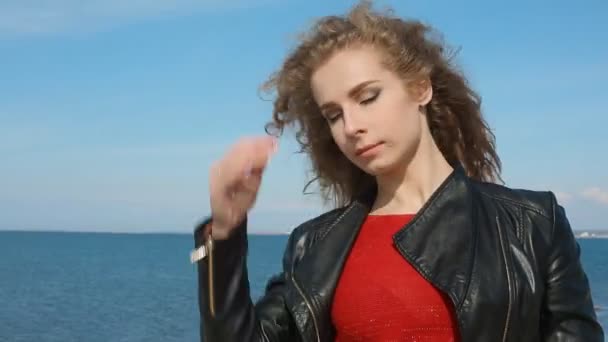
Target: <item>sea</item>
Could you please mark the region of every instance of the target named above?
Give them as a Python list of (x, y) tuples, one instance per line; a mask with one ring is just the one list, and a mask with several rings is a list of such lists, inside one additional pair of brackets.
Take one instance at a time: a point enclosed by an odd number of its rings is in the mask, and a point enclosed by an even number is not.
[[(197, 288), (196, 267), (189, 262), (189, 253), (193, 245), (192, 236), (188, 234), (133, 234), (46, 232), (0, 232), (0, 342), (89, 342), (116, 342), (127, 341), (170, 342), (199, 341), (199, 317), (197, 305)], [(280, 270), (281, 256), (287, 239), (287, 235), (251, 235), (248, 264), (252, 298), (256, 299), (263, 294), (264, 286), (269, 277)], [(598, 315), (604, 330), (608, 332), (608, 239), (579, 239), (582, 252), (582, 261), (589, 278)]]

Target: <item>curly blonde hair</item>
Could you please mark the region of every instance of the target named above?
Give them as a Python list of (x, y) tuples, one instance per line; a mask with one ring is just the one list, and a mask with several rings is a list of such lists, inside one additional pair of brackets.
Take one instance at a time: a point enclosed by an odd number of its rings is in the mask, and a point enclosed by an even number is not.
[(461, 165), (471, 178), (482, 181), (494, 181), (500, 178), (501, 162), (495, 150), (495, 137), (482, 116), (480, 96), (470, 88), (466, 79), (453, 62), (454, 54), (450, 53), (438, 34), (429, 26), (415, 20), (406, 20), (394, 15), (391, 9), (380, 12), (373, 10), (371, 1), (360, 1), (345, 16), (328, 16), (318, 19), (309, 31), (302, 34), (298, 45), (286, 58), (281, 68), (270, 77), (261, 88), (267, 92), (275, 91), (275, 96), (272, 121), (266, 124), (265, 129), (268, 134), (280, 136), (286, 125), (296, 126), (296, 139), (300, 146), (300, 153), (306, 153), (310, 158), (313, 177), (304, 188), (317, 181), (325, 204), (332, 201), (335, 206), (346, 205), (364, 192), (375, 186), (375, 178), (354, 165), (340, 150), (333, 140), (329, 127), (312, 95), (311, 78), (314, 71), (335, 52), (348, 47), (370, 45), (383, 51), (385, 66), (397, 74), (406, 82), (424, 79), (430, 80), (434, 96), (424, 109), (433, 139), (450, 165), (454, 166)]

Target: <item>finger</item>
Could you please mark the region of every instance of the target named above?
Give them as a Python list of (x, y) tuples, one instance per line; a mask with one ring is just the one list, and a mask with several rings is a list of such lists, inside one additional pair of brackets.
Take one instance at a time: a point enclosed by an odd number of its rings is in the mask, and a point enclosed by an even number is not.
[(248, 158), (247, 159), (251, 164), (254, 169), (259, 169), (264, 167), (273, 153), (275, 152), (278, 147), (278, 143), (276, 139), (272, 137), (255, 137), (253, 138), (245, 139), (240, 147), (242, 149), (241, 152), (245, 154)]
[(226, 185), (222, 178), (223, 169), (222, 164), (217, 162), (210, 168), (209, 185), (209, 189), (211, 204), (212, 213), (221, 208), (228, 208), (231, 204), (231, 199), (227, 190), (229, 190)]
[[(210, 198), (212, 202), (217, 200), (218, 199), (219, 191), (218, 192), (219, 183), (218, 185), (220, 169), (219, 163), (215, 162), (216, 163), (213, 163), (209, 170), (209, 177), (208, 175), (209, 183), (209, 188)], [(215, 203), (211, 203), (212, 205)]]
[(260, 171), (253, 170), (249, 176), (243, 178), (236, 187), (237, 191), (252, 192), (257, 192), (261, 183), (262, 177), (262, 172)]
[(253, 170), (263, 170), (268, 163), (272, 156), (277, 152), (278, 148), (278, 141), (273, 137), (261, 137), (253, 140), (251, 144), (246, 147), (250, 149), (251, 165)]
[(249, 211), (255, 202), (257, 195), (257, 191), (241, 191), (237, 192), (232, 202), (232, 206), (234, 206), (234, 210), (240, 214), (244, 214), (243, 215)]
[(228, 169), (224, 176), (226, 182), (233, 186), (255, 173), (259, 173), (263, 172), (271, 157), (278, 150), (278, 144), (275, 138), (269, 137), (245, 138), (238, 142), (231, 151), (227, 155), (223, 164)]

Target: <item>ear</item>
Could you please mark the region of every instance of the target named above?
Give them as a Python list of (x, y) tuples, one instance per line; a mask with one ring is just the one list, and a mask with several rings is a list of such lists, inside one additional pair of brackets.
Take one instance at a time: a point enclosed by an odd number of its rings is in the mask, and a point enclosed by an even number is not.
[(431, 100), (433, 95), (433, 91), (432, 86), (430, 79), (424, 79), (420, 81), (419, 81), (417, 85), (418, 91), (418, 99), (420, 106), (426, 106)]

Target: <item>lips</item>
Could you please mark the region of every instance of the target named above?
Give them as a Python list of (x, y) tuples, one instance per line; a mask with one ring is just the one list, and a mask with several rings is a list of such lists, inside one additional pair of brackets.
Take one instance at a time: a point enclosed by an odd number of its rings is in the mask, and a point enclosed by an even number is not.
[(358, 156), (373, 148), (382, 144), (382, 142), (374, 144), (366, 145), (360, 148), (357, 148), (355, 152), (357, 156)]

